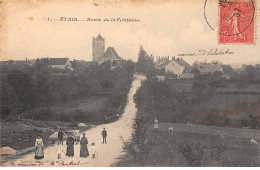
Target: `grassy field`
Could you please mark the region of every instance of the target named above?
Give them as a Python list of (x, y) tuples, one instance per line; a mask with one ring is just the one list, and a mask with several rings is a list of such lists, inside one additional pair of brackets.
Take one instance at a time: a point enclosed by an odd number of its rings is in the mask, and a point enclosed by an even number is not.
[[(66, 122), (67, 121), (41, 121), (26, 119), (21, 119), (23, 120), (3, 121), (0, 122), (1, 132), (1, 147), (8, 146), (16, 150), (20, 150), (34, 146), (35, 139), (39, 134), (43, 139), (46, 145), (47, 144), (51, 143), (53, 139), (49, 139), (50, 135), (57, 131), (57, 125), (65, 130), (69, 130), (77, 128), (77, 124), (81, 122), (86, 124), (88, 129), (94, 122), (89, 122), (75, 121), (74, 120)], [(95, 117), (100, 117), (102, 120), (104, 117), (104, 113), (97, 111), (104, 107), (104, 102), (108, 99), (103, 96), (93, 96), (87, 97), (81, 99), (68, 102), (56, 105), (50, 109), (54, 112), (58, 112), (65, 115), (75, 114), (77, 111), (83, 114), (86, 113), (93, 113)]]
[[(146, 135), (146, 139), (149, 140), (154, 141), (151, 149), (149, 153), (145, 155), (141, 155), (143, 158), (139, 162), (134, 160), (132, 155), (128, 153), (126, 156), (122, 157), (115, 166), (192, 166), (259, 166), (260, 150), (260, 145), (251, 145), (250, 141), (253, 136), (255, 140), (260, 141), (260, 135), (259, 130), (232, 128), (225, 128), (210, 126), (197, 125), (177, 124), (163, 123), (159, 125), (159, 131), (154, 133), (152, 125), (149, 125)], [(172, 134), (167, 131), (171, 125), (174, 129), (174, 133)]]
[(235, 84), (229, 83), (231, 84), (227, 84), (226, 87), (223, 88), (219, 88), (218, 91), (227, 92), (237, 91), (248, 92), (260, 92), (260, 89), (258, 84), (249, 84), (248, 87), (241, 89), (239, 89)]
[(58, 120), (69, 121), (75, 121), (85, 120), (93, 124), (99, 124), (103, 122), (104, 120), (104, 115), (109, 114), (107, 110), (105, 109), (108, 98), (105, 96), (90, 96), (88, 97), (82, 98), (80, 99), (67, 102), (60, 104), (58, 104), (50, 108), (51, 111), (59, 116)]
[[(197, 80), (192, 80), (186, 79), (188, 80), (182, 79), (177, 79), (179, 80), (173, 79), (175, 80), (166, 80), (166, 83), (174, 87), (177, 92), (184, 92), (182, 91), (188, 92), (192, 92), (192, 89), (193, 85), (196, 81)], [(244, 88), (238, 88), (236, 84), (231, 82), (225, 85), (227, 86), (220, 88), (215, 89), (220, 92), (254, 92), (260, 92), (260, 89), (258, 84), (249, 84), (248, 87)], [(202, 81), (198, 81), (196, 82), (200, 82)]]
[(87, 97), (60, 104), (58, 104), (52, 107), (51, 110), (56, 111), (61, 111), (67, 113), (72, 112), (77, 109), (83, 111), (81, 112), (89, 111), (87, 112), (92, 112), (98, 110), (103, 107), (103, 106), (107, 99), (107, 97), (103, 96), (91, 96)]
[(233, 110), (237, 103), (241, 103), (246, 102), (247, 104), (251, 104), (256, 103), (259, 99), (260, 101), (260, 95), (256, 95), (238, 94), (226, 94), (220, 93), (222, 94), (217, 94), (209, 99), (204, 101), (199, 104), (196, 104), (194, 108), (195, 110), (206, 109), (212, 109), (225, 110), (225, 111), (229, 110)]

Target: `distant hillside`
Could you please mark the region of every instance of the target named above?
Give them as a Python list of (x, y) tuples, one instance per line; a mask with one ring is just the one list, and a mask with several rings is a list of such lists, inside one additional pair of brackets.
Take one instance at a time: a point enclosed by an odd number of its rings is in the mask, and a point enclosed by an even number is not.
[(243, 64), (249, 65), (253, 65), (260, 64), (260, 59), (259, 61), (245, 62), (232, 63), (228, 64), (232, 66), (231, 67), (234, 69), (241, 68)]

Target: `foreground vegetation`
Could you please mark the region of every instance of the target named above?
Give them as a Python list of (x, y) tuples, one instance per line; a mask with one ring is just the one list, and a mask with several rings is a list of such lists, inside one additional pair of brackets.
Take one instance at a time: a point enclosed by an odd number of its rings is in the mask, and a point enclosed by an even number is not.
[(134, 70), (134, 63), (131, 61), (125, 61), (121, 66), (111, 71), (111, 62), (105, 62), (99, 65), (95, 63), (91, 63), (88, 67), (80, 68), (74, 68), (74, 71), (68, 69), (64, 70), (53, 69), (48, 66), (48, 59), (38, 59), (33, 66), (6, 65), (1, 67), (0, 73), (1, 90), (0, 94), (1, 104), (0, 108), (1, 130), (1, 146), (10, 146), (16, 149), (23, 149), (34, 145), (34, 141), (37, 135), (41, 135), (44, 140), (50, 142), (48, 139), (49, 135), (56, 131), (58, 125), (64, 129), (74, 129), (81, 122), (87, 125), (105, 123), (113, 121), (117, 119), (116, 114), (122, 114), (127, 99), (127, 95), (132, 81), (132, 77)]
[[(187, 80), (168, 79), (161, 81), (156, 79), (156, 71), (150, 61), (151, 59), (147, 53), (141, 48), (138, 62), (145, 62), (139, 67), (139, 71), (147, 75), (147, 80), (143, 82), (141, 87), (137, 92), (134, 97), (135, 102), (138, 109), (137, 118), (133, 127), (134, 131), (132, 141), (128, 142), (122, 140), (126, 154), (115, 166), (259, 166), (258, 158), (259, 148), (257, 145), (251, 145), (249, 140), (254, 139), (259, 140), (260, 119), (259, 110), (260, 103), (259, 86), (260, 82), (259, 77), (260, 73), (260, 69), (250, 65), (240, 72), (236, 72), (228, 67), (227, 71), (230, 78), (226, 79), (218, 71), (211, 75), (195, 75), (195, 79)], [(159, 132), (153, 131), (153, 123), (155, 118), (159, 119)], [(168, 127), (173, 127), (173, 134), (168, 131)], [(248, 87), (253, 87), (249, 91)], [(144, 68), (145, 66), (151, 68)]]
[[(134, 166), (154, 166), (152, 167), (162, 166), (166, 167), (173, 166), (196, 166), (224, 166), (231, 167), (235, 166), (252, 167), (259, 166), (258, 155), (259, 151), (259, 146), (250, 144), (250, 139), (247, 138), (248, 134), (256, 137), (258, 133), (256, 130), (251, 130), (252, 132), (245, 131), (242, 135), (236, 136), (231, 132), (235, 129), (230, 128), (212, 128), (208, 126), (197, 125), (195, 126), (184, 124), (159, 123), (159, 131), (155, 132), (153, 129), (153, 125), (145, 123), (142, 118), (138, 118), (134, 126), (133, 138), (131, 142), (125, 142), (123, 139), (126, 153), (115, 166), (131, 167)], [(168, 127), (173, 127), (174, 129), (173, 134), (168, 131)], [(235, 128), (236, 133), (244, 132)], [(260, 139), (258, 135), (258, 140)]]
[[(193, 69), (196, 78), (192, 79), (181, 80), (175, 79), (167, 79), (163, 81), (159, 81), (156, 77), (159, 71), (155, 69), (154, 64), (151, 63), (152, 57), (148, 55), (146, 51), (141, 46), (137, 65), (136, 63), (138, 71), (147, 75), (147, 81), (143, 82), (142, 86), (137, 92), (135, 96), (135, 102), (137, 107), (150, 123), (157, 117), (159, 121), (168, 122), (186, 123), (188, 122), (198, 124), (235, 127), (247, 127), (260, 129), (260, 116), (258, 111), (260, 103), (260, 68), (256, 66), (246, 66), (243, 70), (235, 71), (229, 66), (223, 66), (224, 74), (220, 72), (216, 72), (213, 74), (201, 75)], [(229, 76), (224, 76), (225, 73)]]
[(122, 66), (112, 71), (110, 62), (105, 62), (100, 65), (93, 63), (89, 66), (81, 69), (69, 70), (59, 70), (47, 67), (48, 59), (38, 59), (35, 65), (31, 66), (26, 66), (20, 67), (16, 65), (6, 65), (1, 68), (1, 109), (1, 119), (24, 118), (24, 117), (39, 120), (59, 120), (63, 121), (74, 120), (88, 120), (88, 115), (93, 113), (78, 114), (76, 113), (74, 117), (67, 117), (61, 113), (52, 112), (51, 107), (57, 104), (75, 100), (90, 96), (104, 96), (107, 100), (97, 111), (108, 115), (116, 112), (118, 108), (125, 102), (130, 85), (134, 68), (133, 62), (128, 61)]

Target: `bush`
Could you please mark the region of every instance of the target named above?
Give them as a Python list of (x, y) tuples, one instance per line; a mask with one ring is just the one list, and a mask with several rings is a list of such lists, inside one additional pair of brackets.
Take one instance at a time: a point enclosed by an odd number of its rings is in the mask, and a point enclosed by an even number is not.
[(204, 153), (204, 149), (203, 148), (200, 144), (196, 144), (192, 143), (193, 144), (186, 144), (180, 145), (178, 149), (181, 154), (182, 154), (186, 161), (189, 167), (190, 166), (201, 166)]
[(143, 119), (136, 119), (134, 124), (133, 127), (133, 138), (131, 142), (125, 142), (123, 138), (121, 136), (121, 139), (124, 145), (124, 150), (126, 150), (128, 152), (135, 162), (141, 165), (142, 165), (145, 163), (149, 156), (152, 149), (155, 145), (155, 143), (156, 143), (154, 139), (146, 139), (145, 133), (146, 135), (147, 128)]
[(246, 112), (240, 112), (239, 114), (229, 115), (228, 116), (228, 120), (230, 125), (234, 127), (250, 127), (250, 126), (252, 122), (252, 120)]

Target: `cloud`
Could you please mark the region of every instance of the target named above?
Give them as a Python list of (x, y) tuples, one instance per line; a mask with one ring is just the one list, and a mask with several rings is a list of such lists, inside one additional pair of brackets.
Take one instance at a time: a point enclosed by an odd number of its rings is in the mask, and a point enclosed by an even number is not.
[[(140, 45), (142, 45), (146, 51), (150, 54), (157, 55), (161, 55), (166, 52), (171, 48), (173, 39), (170, 38), (166, 35), (159, 32), (150, 32), (144, 27), (140, 26), (136, 26), (136, 30), (133, 32), (129, 26), (124, 24), (123, 24), (110, 31), (108, 31), (103, 35), (106, 39), (106, 47), (109, 46), (114, 46), (119, 55), (126, 59), (131, 59), (137, 61), (139, 49)], [(121, 32), (121, 36), (118, 36), (118, 32)]]
[(192, 44), (196, 43), (203, 44), (210, 42), (210, 40), (212, 40), (216, 39), (215, 34), (212, 30), (211, 33), (205, 33), (204, 29), (204, 25), (200, 22), (202, 21), (194, 20), (192, 20), (189, 28), (184, 28), (181, 32), (179, 38), (179, 40), (185, 43)]

